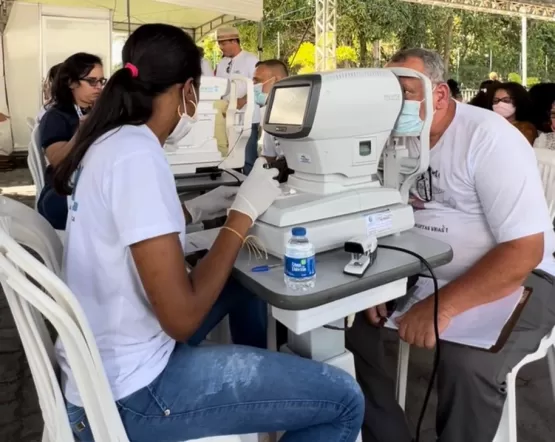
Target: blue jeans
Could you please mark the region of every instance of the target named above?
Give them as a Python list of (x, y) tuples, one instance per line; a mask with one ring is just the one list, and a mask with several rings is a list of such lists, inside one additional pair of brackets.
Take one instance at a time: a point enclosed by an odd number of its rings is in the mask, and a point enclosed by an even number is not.
[(246, 145), (245, 152), (245, 163), (243, 169), (243, 173), (247, 176), (250, 172), (255, 162), (258, 157), (258, 147), (259, 129), (260, 125), (257, 123), (253, 123), (251, 133)]
[[(224, 290), (203, 324), (188, 343), (178, 343), (165, 369), (152, 383), (127, 397), (115, 402), (131, 442), (173, 442), (219, 435), (287, 431), (281, 442), (354, 442), (360, 430), (364, 412), (364, 400), (356, 380), (341, 369), (299, 357), (245, 346), (197, 346), (223, 316), (225, 306), (238, 306), (251, 296), (244, 291)], [(93, 437), (83, 408), (67, 403), (70, 425), (81, 442), (92, 442)], [(232, 288), (236, 282), (230, 282)]]

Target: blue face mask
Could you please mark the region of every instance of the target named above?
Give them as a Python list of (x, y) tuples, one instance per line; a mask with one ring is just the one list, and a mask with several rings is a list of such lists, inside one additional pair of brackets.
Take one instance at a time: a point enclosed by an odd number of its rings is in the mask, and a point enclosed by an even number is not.
[(268, 94), (262, 91), (263, 85), (262, 83), (257, 83), (259, 84), (254, 84), (254, 100), (257, 105), (262, 107), (266, 105)]
[(420, 115), (420, 107), (421, 101), (405, 100), (401, 109), (401, 113), (393, 130), (393, 136), (411, 136), (420, 135), (423, 127), (424, 121), (421, 120)]

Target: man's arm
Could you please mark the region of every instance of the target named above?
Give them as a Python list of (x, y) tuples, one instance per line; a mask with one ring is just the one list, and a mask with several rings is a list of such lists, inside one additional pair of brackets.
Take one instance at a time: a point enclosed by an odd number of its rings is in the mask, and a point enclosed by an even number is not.
[(520, 287), (531, 271), (535, 269), (542, 260), (544, 248), (544, 233), (539, 233), (504, 243), (498, 245), (483, 257), (463, 275), (445, 286), (440, 291), (442, 308), (450, 318), (476, 306), (494, 301), (509, 295)]
[(549, 216), (535, 155), (523, 137), (513, 129), (503, 134), (487, 134), (482, 142), (471, 153), (469, 164), (474, 176), (475, 186), (487, 220), (497, 245), (469, 269), (466, 273), (441, 289), (441, 300), (450, 316), (459, 314), (473, 307), (499, 299), (515, 291), (523, 282), (532, 270), (541, 262), (544, 252), (544, 232), (550, 228)]

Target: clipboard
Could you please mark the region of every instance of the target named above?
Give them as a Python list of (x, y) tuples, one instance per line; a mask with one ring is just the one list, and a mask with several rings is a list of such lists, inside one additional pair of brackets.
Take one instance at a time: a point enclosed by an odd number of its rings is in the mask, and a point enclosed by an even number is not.
[(491, 347), (489, 349), (485, 348), (462, 344), (449, 341), (442, 341), (445, 342), (449, 342), (450, 344), (463, 346), (486, 352), (495, 353), (499, 352), (504, 346), (518, 321), (534, 289), (530, 287), (524, 287), (522, 295), (518, 305), (517, 305), (512, 314), (505, 324), (501, 331), (497, 342)]

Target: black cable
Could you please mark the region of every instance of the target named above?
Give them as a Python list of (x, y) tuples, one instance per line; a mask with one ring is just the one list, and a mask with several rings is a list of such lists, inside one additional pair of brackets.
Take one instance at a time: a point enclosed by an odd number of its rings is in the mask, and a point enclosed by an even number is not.
[(228, 174), (234, 178), (235, 178), (238, 184), (237, 184), (239, 187), (242, 183), (240, 179), (234, 174), (233, 173), (226, 169), (219, 169), (223, 172)]
[(434, 361), (431, 375), (426, 393), (418, 421), (416, 431), (416, 437), (415, 441), (419, 442), (421, 429), (425, 413), (433, 387), (438, 368), (440, 355), (440, 342), (438, 321), (439, 311), (439, 289), (437, 279), (432, 267), (425, 258), (410, 250), (398, 247), (378, 244), (378, 248), (387, 249), (406, 253), (418, 259), (428, 271), (431, 276), (423, 275), (423, 276), (432, 278), (434, 286), (434, 332), (436, 341)]
[(290, 70), (300, 49), (311, 26), (312, 26), (313, 20), (311, 19), (308, 23), (304, 31), (297, 48), (289, 63), (289, 68)]

